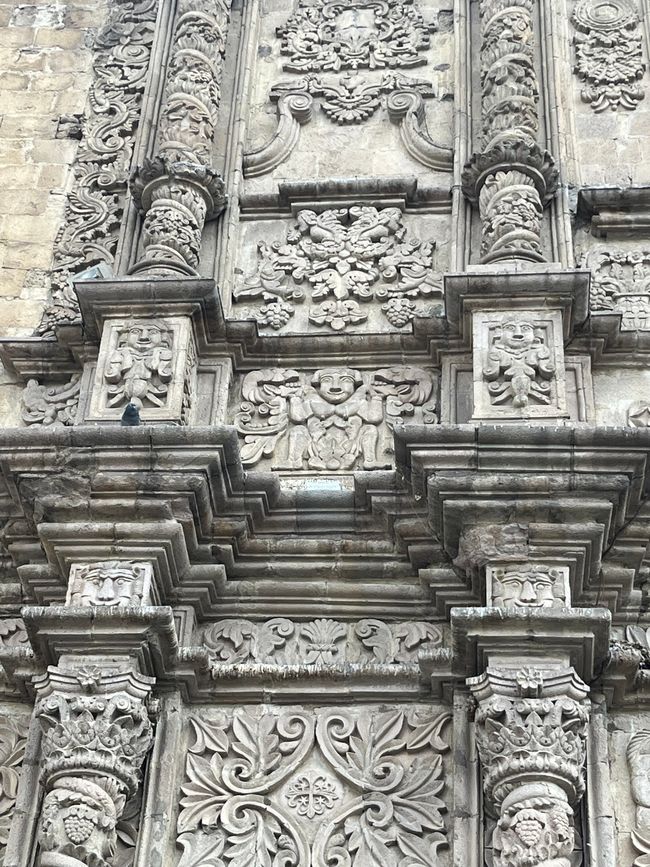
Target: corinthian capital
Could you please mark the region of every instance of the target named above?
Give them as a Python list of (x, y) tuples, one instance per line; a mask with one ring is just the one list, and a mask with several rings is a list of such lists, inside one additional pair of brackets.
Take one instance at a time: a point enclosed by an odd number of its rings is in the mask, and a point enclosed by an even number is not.
[(127, 800), (138, 788), (142, 764), (153, 741), (152, 726), (145, 703), (153, 680), (131, 672), (113, 673), (97, 670), (62, 671), (51, 667), (47, 674), (36, 680), (38, 698), (35, 711), (43, 732), (41, 778), (45, 791), (39, 829), (40, 867), (109, 867), (115, 851), (117, 824)]
[(584, 792), (584, 770), (587, 728), (589, 718), (588, 689), (572, 668), (549, 670), (533, 667), (518, 669), (495, 669), (489, 667), (483, 675), (468, 679), (470, 689), (478, 703), (476, 718), (478, 748), (483, 770), (483, 787), (486, 809), (498, 819), (493, 839), (496, 867), (570, 867), (569, 857), (574, 847), (573, 813)]

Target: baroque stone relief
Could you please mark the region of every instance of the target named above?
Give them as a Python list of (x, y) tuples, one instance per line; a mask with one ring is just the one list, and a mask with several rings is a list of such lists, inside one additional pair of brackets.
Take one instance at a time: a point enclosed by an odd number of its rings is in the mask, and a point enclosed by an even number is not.
[(634, 110), (645, 95), (641, 82), (645, 68), (642, 47), (641, 23), (635, 0), (578, 0), (572, 14), (572, 21), (576, 30), (574, 41), (576, 57), (575, 71), (583, 83), (581, 98), (597, 112), (622, 109)]
[(376, 619), (364, 619), (352, 625), (325, 618), (300, 623), (284, 618), (275, 618), (262, 623), (234, 619), (219, 621), (202, 629), (198, 641), (212, 652), (214, 663), (218, 665), (228, 665), (248, 663), (319, 666), (352, 663), (374, 663), (385, 664), (416, 663), (420, 652), (442, 645), (442, 632), (440, 627), (424, 622), (387, 623)]
[(486, 593), (488, 606), (526, 609), (537, 608), (563, 608), (569, 605), (568, 567), (553, 567), (542, 564), (528, 563), (518, 563), (499, 566), (487, 566), (486, 571)]
[(64, 220), (55, 242), (52, 271), (52, 302), (45, 312), (37, 333), (51, 337), (55, 326), (81, 322), (78, 303), (70, 277), (100, 262), (113, 264), (123, 215), (134, 141), (140, 118), (140, 111), (147, 75), (158, 5), (157, 0), (137, 0), (133, 3), (112, 3), (107, 23), (98, 30), (93, 46), (95, 75), (82, 125), (82, 138), (74, 164), (74, 187), (67, 197)]
[(626, 755), (630, 774), (631, 792), (635, 807), (635, 826), (630, 836), (635, 849), (641, 854), (634, 860), (634, 867), (648, 867), (650, 863), (650, 730), (642, 730), (634, 733), (628, 744)]
[(474, 313), (474, 416), (478, 418), (497, 417), (554, 417), (567, 415), (561, 322), (560, 313), (514, 311), (510, 313)]
[(399, 208), (352, 207), (329, 209), (319, 213), (306, 209), (298, 212), (296, 225), (287, 232), (286, 243), (261, 241), (258, 245), (259, 262), (257, 272), (233, 291), (233, 299), (240, 303), (258, 299), (265, 303), (252, 313), (259, 325), (279, 331), (295, 316), (295, 305), (307, 301), (303, 283), (309, 284), (309, 323), (341, 332), (368, 319), (368, 313), (362, 306), (380, 300), (382, 313), (391, 325), (398, 328), (407, 326), (418, 312), (415, 300), (427, 295), (442, 299), (442, 277), (432, 271), (435, 242), (411, 237), (403, 223), (403, 215)]
[(22, 406), (21, 416), (26, 425), (39, 424), (46, 426), (68, 426), (74, 424), (78, 408), (81, 373), (73, 375), (67, 383), (49, 386), (41, 385), (34, 379), (29, 379), (20, 399)]
[(407, 862), (414, 867), (438, 864), (437, 851), (448, 844), (445, 817), (443, 754), (450, 748), (443, 734), (450, 715), (430, 707), (386, 708), (263, 711), (245, 708), (207, 718), (192, 717), (193, 740), (188, 753), (178, 821), (178, 843), (183, 853), (178, 867), (212, 863), (232, 867), (241, 863), (312, 865), (320, 867), (339, 861), (354, 867), (396, 867)]
[(119, 419), (127, 404), (132, 404), (140, 411), (144, 421), (172, 421), (178, 423), (186, 423), (191, 404), (196, 357), (189, 319), (182, 317), (171, 317), (163, 319), (110, 319), (105, 322), (90, 403), (89, 421), (114, 421)]
[(0, 716), (0, 864), (3, 861), (17, 795), (18, 786), (25, 749), (30, 720), (29, 716), (25, 715), (2, 712)]
[(578, 265), (592, 271), (592, 280), (590, 294), (590, 308), (592, 312), (612, 312), (621, 314), (621, 331), (650, 331), (650, 251), (615, 249), (589, 251), (579, 259)]
[(150, 563), (126, 561), (107, 561), (89, 564), (75, 563), (71, 565), (66, 600), (67, 605), (86, 607), (137, 606), (149, 603), (152, 580), (152, 568)]
[(270, 458), (273, 469), (335, 471), (386, 468), (392, 464), (392, 428), (408, 420), (428, 424), (436, 422), (433, 373), (418, 367), (396, 365), (369, 373), (346, 367), (321, 368), (310, 374), (291, 369), (275, 368), (252, 371), (245, 376), (241, 388), (243, 401), (234, 417), (234, 424), (242, 438), (241, 457), (245, 466), (253, 466), (264, 458)]
[(356, 69), (408, 68), (425, 64), (427, 59), (420, 53), (430, 47), (429, 34), (435, 31), (435, 25), (425, 23), (413, 0), (354, 0), (350, 2), (319, 0), (313, 3), (300, 0), (298, 7), (285, 24), (277, 29), (277, 36), (281, 38), (281, 53), (287, 58), (282, 66), (286, 71), (297, 72), (336, 71), (343, 69)]

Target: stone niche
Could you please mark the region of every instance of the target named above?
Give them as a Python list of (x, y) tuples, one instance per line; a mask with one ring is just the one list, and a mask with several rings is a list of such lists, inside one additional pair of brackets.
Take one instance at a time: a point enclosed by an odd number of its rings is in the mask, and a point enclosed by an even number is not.
[(392, 365), (368, 371), (349, 367), (334, 366), (305, 370), (270, 368), (250, 371), (236, 384), (231, 416), (241, 438), (241, 456), (245, 466), (259, 465), (276, 470), (331, 472), (390, 468), (393, 463), (393, 427), (408, 421), (427, 424), (437, 423), (436, 411), (437, 376), (432, 370), (413, 365)]

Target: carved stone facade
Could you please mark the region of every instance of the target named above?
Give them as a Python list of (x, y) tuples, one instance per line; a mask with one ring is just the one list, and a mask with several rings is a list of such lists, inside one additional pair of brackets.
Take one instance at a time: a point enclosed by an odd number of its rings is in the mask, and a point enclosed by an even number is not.
[(114, 0), (20, 3), (0, 3), (0, 499), (0, 862), (3, 867), (650, 867), (650, 100), (646, 99), (650, 0)]

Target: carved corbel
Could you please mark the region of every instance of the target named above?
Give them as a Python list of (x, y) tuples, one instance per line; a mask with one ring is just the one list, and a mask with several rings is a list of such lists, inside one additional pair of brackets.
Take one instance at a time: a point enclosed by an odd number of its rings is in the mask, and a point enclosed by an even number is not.
[(429, 168), (436, 171), (451, 172), (453, 168), (453, 150), (436, 144), (430, 137), (427, 129), (422, 95), (415, 91), (397, 90), (389, 95), (387, 101), (387, 108), (390, 120), (399, 126), (400, 136), (406, 150), (412, 158)]
[(298, 143), (300, 136), (300, 127), (311, 120), (313, 108), (313, 98), (310, 94), (300, 91), (280, 95), (277, 101), (278, 124), (276, 131), (270, 140), (260, 148), (245, 153), (243, 157), (243, 168), (245, 177), (257, 177), (272, 171), (286, 160)]
[(35, 712), (43, 731), (41, 779), (45, 792), (39, 824), (40, 867), (110, 867), (115, 851), (117, 837), (116, 826), (127, 801), (137, 790), (141, 777), (141, 767), (153, 741), (153, 731), (146, 704), (153, 682), (151, 678), (129, 672), (116, 673), (99, 669), (63, 670), (51, 667), (46, 674), (35, 679), (37, 698)]
[(467, 683), (478, 704), (475, 720), (478, 750), (482, 766), (484, 801), (487, 811), (497, 820), (492, 839), (495, 867), (570, 867), (575, 842), (574, 811), (583, 795), (585, 787), (584, 772), (587, 730), (589, 718), (588, 688), (571, 668), (545, 670), (540, 668), (502, 669), (488, 667), (484, 674), (468, 679)]

